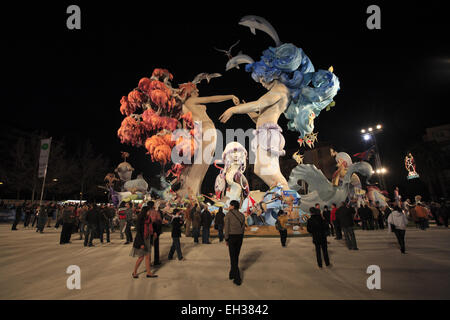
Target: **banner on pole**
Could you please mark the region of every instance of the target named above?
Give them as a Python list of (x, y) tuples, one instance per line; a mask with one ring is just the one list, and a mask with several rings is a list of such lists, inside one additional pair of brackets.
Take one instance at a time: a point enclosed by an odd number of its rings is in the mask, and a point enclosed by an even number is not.
[(39, 166), (38, 177), (41, 178), (45, 177), (47, 169), (48, 161), (49, 158), (50, 148), (52, 138), (47, 138), (49, 139), (42, 139), (41, 142), (40, 153), (39, 162)]

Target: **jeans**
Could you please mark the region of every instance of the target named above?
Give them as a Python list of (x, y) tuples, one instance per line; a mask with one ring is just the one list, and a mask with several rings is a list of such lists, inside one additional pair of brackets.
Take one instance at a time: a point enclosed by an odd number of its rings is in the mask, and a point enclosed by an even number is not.
[(279, 230), (281, 243), (284, 248), (286, 245), (287, 233), (287, 229), (283, 229), (285, 230)]
[(82, 239), (84, 234), (85, 234), (86, 230), (86, 223), (82, 222), (79, 223), (79, 228), (80, 240)]
[(193, 227), (192, 232), (192, 234), (194, 238), (194, 242), (197, 243), (199, 242), (198, 237), (199, 239), (200, 232), (200, 228), (196, 227)]
[(124, 232), (126, 224), (126, 221), (124, 219), (120, 219), (122, 220), (119, 220), (120, 236), (121, 239), (125, 238), (124, 237)]
[(126, 241), (127, 242), (133, 242), (133, 239), (131, 230), (131, 226), (132, 222), (131, 221), (127, 221), (125, 229)]
[(97, 227), (96, 225), (88, 224), (87, 223), (85, 233), (84, 246), (87, 246), (89, 242), (89, 245), (92, 245), (93, 238), (94, 236), (94, 232), (95, 232)]
[(25, 216), (24, 223), (24, 227), (27, 227), (29, 224), (31, 220), (31, 213), (26, 213)]
[(343, 230), (347, 246), (350, 249), (357, 249), (357, 245), (355, 236), (354, 232), (353, 227), (344, 227)]
[(33, 213), (32, 220), (32, 226), (33, 228), (36, 222), (37, 224), (38, 217), (34, 214)]
[(396, 236), (401, 249), (401, 252), (404, 253), (405, 253), (405, 230), (397, 229), (397, 227), (394, 231), (394, 232)]
[(114, 225), (113, 218), (110, 218), (109, 220), (109, 224), (111, 231), (112, 234), (114, 231)]
[(230, 270), (229, 274), (230, 278), (240, 281), (241, 280), (240, 275), (239, 266), (238, 268), (240, 250), (243, 242), (243, 234), (239, 234), (241, 235), (229, 235), (228, 244), (230, 260)]
[(109, 221), (105, 221), (107, 222), (101, 222), (100, 225), (100, 240), (103, 244), (103, 235), (106, 231), (106, 241), (109, 242), (110, 242), (110, 230)]
[(172, 245), (169, 252), (168, 257), (168, 258), (170, 261), (173, 257), (175, 250), (177, 253), (179, 261), (180, 260), (183, 258), (181, 249), (180, 238), (176, 237), (177, 238), (172, 238)]
[(217, 226), (219, 241), (222, 242), (224, 238), (224, 235), (223, 230), (224, 226), (221, 224), (217, 225)]
[(202, 229), (202, 242), (203, 244), (208, 243), (209, 243), (210, 229), (211, 228), (207, 227), (203, 226)]
[(326, 241), (322, 243), (315, 243), (316, 254), (317, 262), (319, 267), (322, 267), (322, 256), (321, 252), (322, 250), (324, 260), (326, 265), (328, 266), (330, 264), (329, 259), (327, 248), (327, 244)]

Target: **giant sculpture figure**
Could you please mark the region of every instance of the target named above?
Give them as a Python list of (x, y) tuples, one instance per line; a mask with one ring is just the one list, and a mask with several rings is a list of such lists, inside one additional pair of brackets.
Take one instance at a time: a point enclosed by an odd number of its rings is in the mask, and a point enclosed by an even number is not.
[(233, 114), (248, 114), (256, 124), (256, 136), (251, 144), (252, 152), (256, 153), (254, 172), (269, 186), (280, 184), (284, 189), (288, 189), (288, 183), (280, 171), (279, 162), (279, 157), (285, 154), (284, 147), (285, 141), (277, 121), (283, 112), (289, 121), (287, 129), (300, 132), (300, 140), (313, 133), (314, 125), (314, 120), (322, 110), (331, 104), (339, 88), (339, 82), (337, 78), (332, 72), (332, 67), (328, 71), (320, 70), (316, 72), (310, 60), (301, 49), (290, 43), (281, 44), (278, 36), (273, 27), (264, 18), (253, 16), (247, 16), (242, 18), (239, 24), (249, 27), (253, 34), (257, 28), (267, 33), (274, 39), (277, 47), (271, 47), (264, 51), (260, 61), (255, 62), (249, 57), (245, 55), (239, 55), (231, 59), (227, 64), (226, 70), (229, 70), (241, 63), (248, 63), (245, 70), (251, 73), (253, 79), (269, 91), (258, 100), (229, 108), (219, 118), (221, 122), (226, 123)]

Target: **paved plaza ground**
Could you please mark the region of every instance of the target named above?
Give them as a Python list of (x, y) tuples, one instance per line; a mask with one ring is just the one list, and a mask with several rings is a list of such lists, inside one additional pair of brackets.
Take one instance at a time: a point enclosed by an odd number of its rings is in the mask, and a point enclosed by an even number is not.
[[(94, 240), (95, 248), (84, 247), (77, 234), (73, 235), (71, 244), (59, 245), (59, 231), (52, 228), (41, 234), (21, 228), (17, 231), (10, 231), (11, 225), (1, 224), (0, 229), (0, 299), (204, 299), (222, 299), (226, 300), (245, 299), (450, 299), (450, 230), (434, 226), (425, 231), (410, 227), (406, 233), (407, 255), (400, 254), (394, 235), (385, 231), (355, 231), (360, 251), (349, 251), (342, 242), (329, 237), (329, 252), (333, 267), (321, 270), (317, 266), (311, 237), (288, 238), (288, 248), (281, 248), (279, 238), (245, 238), (241, 253), (240, 265), (243, 276), (243, 284), (238, 288), (228, 278), (229, 263), (227, 247), (215, 237), (210, 245), (194, 244), (192, 238), (181, 238), (185, 261), (167, 260), (167, 255), (171, 241), (169, 231), (163, 234), (161, 240), (162, 265), (154, 271), (160, 278), (146, 279), (143, 265), (139, 279), (132, 279), (131, 275), (135, 261), (129, 254), (132, 245), (124, 245), (117, 232), (112, 234), (112, 244), (100, 244), (98, 239)], [(66, 286), (68, 275), (65, 270), (70, 264), (81, 267), (81, 290), (69, 290)], [(369, 265), (378, 265), (381, 269), (381, 290), (369, 290), (365, 284), (369, 275), (366, 271)]]

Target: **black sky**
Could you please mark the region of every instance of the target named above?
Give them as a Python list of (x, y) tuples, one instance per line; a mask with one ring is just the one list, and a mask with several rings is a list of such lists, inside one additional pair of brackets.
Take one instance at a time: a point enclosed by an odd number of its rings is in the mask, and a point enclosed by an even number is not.
[[(121, 145), (116, 134), (123, 117), (119, 112), (120, 98), (136, 87), (140, 78), (151, 74), (154, 68), (168, 68), (174, 75), (174, 85), (189, 81), (199, 72), (221, 72), (223, 77), (199, 85), (200, 95), (234, 94), (248, 102), (257, 98), (265, 91), (242, 69), (225, 72), (226, 57), (212, 48), (227, 48), (240, 38), (240, 43), (233, 53), (241, 50), (256, 60), (267, 47), (273, 45), (272, 39), (260, 31), (253, 36), (248, 28), (237, 25), (240, 18), (248, 14), (263, 16), (274, 26), (283, 42), (291, 42), (304, 50), (318, 70), (333, 66), (342, 88), (335, 98), (336, 106), (329, 112), (322, 112), (315, 122), (320, 141), (328, 141), (349, 154), (362, 151), (369, 146), (362, 141), (359, 133), (361, 128), (382, 122), (385, 131), (378, 137), (382, 160), (391, 173), (388, 178), (393, 185), (406, 177), (402, 161), (408, 148), (420, 140), (427, 127), (448, 123), (446, 111), (450, 86), (450, 45), (448, 40), (449, 24), (445, 7), (440, 2), (386, 4), (374, 2), (346, 3), (307, 2), (297, 1), (295, 5), (284, 2), (262, 5), (262, 3), (211, 2), (164, 2), (147, 4), (127, 2), (121, 4), (110, 2), (96, 6), (80, 3), (82, 18), (81, 30), (66, 29), (66, 6), (74, 3), (22, 5), (18, 4), (4, 11), (2, 34), (4, 59), (3, 110), (1, 125), (3, 132), (11, 127), (27, 131), (43, 128), (54, 137), (67, 137), (69, 145), (75, 146), (78, 140), (91, 139), (98, 152), (105, 154), (114, 164), (120, 161), (120, 150), (129, 150), (132, 154), (131, 160), (139, 171), (149, 172), (150, 162), (143, 155), (145, 151)], [(382, 30), (368, 30), (366, 26), (368, 4), (380, 4)], [(233, 117), (225, 126), (217, 123), (217, 129), (255, 127), (245, 114)], [(208, 105), (208, 113), (214, 121), (230, 104)], [(296, 148), (297, 133), (286, 133), (287, 148)], [(279, 122), (286, 130), (286, 122), (283, 116)]]

